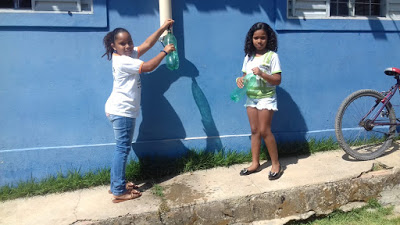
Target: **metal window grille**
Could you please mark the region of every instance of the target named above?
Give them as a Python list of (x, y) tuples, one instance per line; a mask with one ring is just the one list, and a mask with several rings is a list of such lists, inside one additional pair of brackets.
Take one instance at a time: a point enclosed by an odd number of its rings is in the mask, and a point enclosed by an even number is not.
[(387, 17), (392, 16), (390, 17), (396, 16), (400, 17), (400, 0), (288, 0), (288, 16), (291, 17), (317, 18), (336, 17), (349, 17), (364, 16), (375, 17), (380, 16)]
[(93, 0), (0, 0), (0, 9), (26, 10), (39, 11), (68, 12), (89, 12), (93, 10)]
[(350, 4), (349, 0), (331, 0), (330, 5), (330, 16), (348, 16), (351, 14), (350, 9)]
[(380, 11), (381, 5), (381, 0), (355, 0), (354, 15), (357, 16), (380, 16), (381, 14), (381, 9)]
[(0, 3), (0, 9), (31, 9), (31, 0), (1, 0)]

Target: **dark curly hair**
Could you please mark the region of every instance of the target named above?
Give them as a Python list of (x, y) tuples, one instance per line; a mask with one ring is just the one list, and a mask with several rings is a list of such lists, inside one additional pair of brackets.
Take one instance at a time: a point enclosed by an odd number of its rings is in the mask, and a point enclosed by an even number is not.
[(107, 55), (107, 59), (110, 60), (112, 59), (112, 54), (114, 51), (114, 50), (111, 45), (113, 42), (114, 44), (115, 36), (118, 34), (124, 32), (128, 33), (130, 35), (128, 31), (126, 29), (122, 28), (116, 28), (112, 31), (107, 33), (103, 40), (104, 48), (105, 46), (106, 51), (103, 55), (102, 57), (105, 57), (103, 56)]
[(267, 35), (267, 43), (266, 48), (268, 51), (272, 51), (277, 52), (278, 48), (278, 46), (276, 34), (273, 30), (268, 24), (261, 22), (257, 22), (250, 28), (247, 34), (245, 41), (244, 51), (246, 55), (252, 56), (256, 53), (256, 49), (253, 44), (253, 36), (254, 32), (261, 29), (265, 31)]

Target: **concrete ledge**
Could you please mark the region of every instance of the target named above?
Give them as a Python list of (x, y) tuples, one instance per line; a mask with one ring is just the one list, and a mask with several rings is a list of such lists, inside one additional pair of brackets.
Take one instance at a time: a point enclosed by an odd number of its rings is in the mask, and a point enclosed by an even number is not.
[(321, 184), (309, 185), (283, 190), (267, 192), (254, 195), (228, 199), (217, 201), (172, 208), (160, 209), (157, 211), (141, 214), (133, 215), (128, 215), (96, 222), (92, 221), (95, 224), (153, 224), (221, 224), (248, 223), (259, 220), (268, 220), (287, 217), (300, 214), (318, 214), (327, 214), (351, 202), (364, 202), (372, 198), (378, 198), (381, 192), (385, 189), (389, 189), (400, 184), (400, 169), (393, 169), (391, 170), (383, 170), (365, 173), (359, 177)]
[[(349, 159), (342, 150), (337, 150), (309, 155), (281, 158), (280, 162), (284, 167), (284, 174), (280, 179), (273, 181), (268, 180), (267, 176), (271, 168), (269, 162), (262, 162), (261, 171), (247, 176), (239, 176), (239, 171), (250, 164), (236, 165), (186, 173), (170, 177), (166, 177), (161, 180), (138, 183), (143, 194), (140, 198), (116, 204), (112, 203), (112, 195), (108, 194), (109, 186), (102, 186), (70, 192), (27, 198), (17, 199), (0, 203), (0, 225), (13, 225), (30, 224), (51, 225), (126, 224), (248, 224), (257, 225), (261, 221), (276, 221), (271, 224), (283, 224), (289, 221), (316, 215), (326, 214), (345, 206), (356, 207), (357, 203), (364, 203), (371, 198), (379, 198), (382, 193), (398, 190), (390, 195), (384, 194), (385, 203), (400, 206), (400, 151), (391, 151), (376, 160), (366, 161), (358, 161)], [(164, 197), (153, 194), (154, 183), (158, 185)]]

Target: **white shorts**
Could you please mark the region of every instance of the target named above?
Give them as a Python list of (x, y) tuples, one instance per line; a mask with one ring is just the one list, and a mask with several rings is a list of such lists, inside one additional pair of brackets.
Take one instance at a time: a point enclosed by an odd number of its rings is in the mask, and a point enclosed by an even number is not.
[(277, 104), (277, 99), (275, 94), (272, 98), (269, 98), (255, 99), (247, 97), (246, 104), (243, 106), (248, 107), (253, 107), (258, 109), (259, 110), (267, 109), (268, 110), (278, 111)]

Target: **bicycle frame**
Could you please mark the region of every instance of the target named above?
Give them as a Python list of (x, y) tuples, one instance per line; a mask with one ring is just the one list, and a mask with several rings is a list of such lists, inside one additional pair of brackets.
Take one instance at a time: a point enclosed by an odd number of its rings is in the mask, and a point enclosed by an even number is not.
[(400, 69), (393, 67), (385, 69), (384, 73), (389, 76), (393, 76), (397, 82), (387, 91), (381, 92), (371, 89), (363, 89), (353, 92), (344, 99), (337, 112), (335, 119), (335, 132), (338, 143), (343, 150), (349, 155), (358, 160), (369, 160), (374, 159), (384, 154), (386, 150), (393, 149), (392, 143), (397, 140), (396, 135), (396, 129), (400, 124), (400, 118), (396, 117), (394, 106), (391, 102), (392, 98), (400, 88)]
[[(375, 126), (392, 125), (400, 125), (400, 123), (398, 122), (394, 123), (382, 122), (378, 122), (376, 121), (379, 115), (381, 115), (381, 114), (383, 110), (390, 101), (391, 99), (395, 94), (397, 90), (400, 90), (400, 80), (399, 76), (395, 76), (396, 82), (397, 80), (396, 84), (391, 87), (389, 91), (385, 92), (382, 93), (385, 97), (381, 100), (377, 100), (376, 103), (367, 114), (363, 117), (359, 123), (359, 125), (365, 128), (365, 129), (369, 129), (368, 125), (373, 126), (369, 128), (371, 129)], [(366, 124), (364, 121), (375, 109), (381, 102), (383, 104), (382, 105), (375, 115), (374, 114), (373, 119), (371, 119), (369, 124)], [(396, 120), (399, 121), (397, 118), (396, 116)]]

